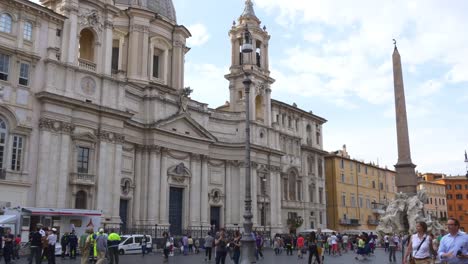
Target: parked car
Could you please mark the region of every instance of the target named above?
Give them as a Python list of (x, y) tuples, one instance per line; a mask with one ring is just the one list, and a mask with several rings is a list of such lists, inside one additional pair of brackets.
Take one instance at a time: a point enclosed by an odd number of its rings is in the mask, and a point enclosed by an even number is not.
[[(118, 248), (121, 255), (128, 254), (141, 254), (142, 252), (142, 243), (143, 235), (124, 235), (122, 236), (121, 237), (121, 243), (120, 243)], [(146, 246), (147, 252), (151, 252), (152, 250), (152, 237), (148, 235), (146, 235), (147, 241)]]

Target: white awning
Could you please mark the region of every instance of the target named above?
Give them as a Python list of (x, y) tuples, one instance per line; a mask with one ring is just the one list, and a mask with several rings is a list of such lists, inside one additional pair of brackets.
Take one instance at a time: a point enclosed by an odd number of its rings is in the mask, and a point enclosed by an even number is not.
[(97, 210), (75, 209), (66, 209), (46, 208), (25, 207), (21, 209), (27, 213), (29, 213), (33, 215), (39, 215), (58, 216), (101, 216), (102, 212)]
[(0, 215), (0, 224), (16, 224), (16, 215)]

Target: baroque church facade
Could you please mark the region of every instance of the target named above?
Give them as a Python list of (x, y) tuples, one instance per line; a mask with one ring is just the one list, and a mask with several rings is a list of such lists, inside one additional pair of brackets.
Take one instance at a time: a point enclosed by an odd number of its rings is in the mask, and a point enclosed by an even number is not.
[[(286, 232), (288, 219), (299, 216), (305, 221), (301, 228), (326, 227), (325, 175), (322, 126), (327, 120), (299, 108), (271, 98), (274, 79), (270, 77), (268, 51), (270, 36), (255, 14), (252, 1), (247, 0), (242, 14), (229, 30), (232, 66), (225, 77), (229, 82), (229, 102), (215, 109), (189, 98), (190, 88), (184, 88), (184, 56), (190, 50), (185, 44), (191, 33), (183, 26), (178, 25), (172, 0), (41, 0), (41, 6), (26, 0), (3, 0), (0, 7), (0, 206), (21, 206), (102, 210), (106, 226), (156, 225), (170, 228), (176, 233), (185, 228), (219, 226), (242, 227), (245, 191), (245, 101), (243, 79), (247, 70), (253, 82), (249, 98), (251, 109), (251, 167), (252, 205), (254, 227), (265, 226), (275, 232)], [(253, 52), (248, 54), (239, 53), (245, 27), (252, 33)]]

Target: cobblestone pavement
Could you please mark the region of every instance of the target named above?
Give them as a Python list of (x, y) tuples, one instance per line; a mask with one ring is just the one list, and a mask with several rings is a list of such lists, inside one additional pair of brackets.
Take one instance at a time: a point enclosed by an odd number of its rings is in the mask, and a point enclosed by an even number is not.
[[(331, 256), (325, 255), (325, 260), (324, 264), (368, 264), (372, 263), (385, 264), (391, 263), (388, 260), (388, 254), (382, 249), (376, 249), (374, 256), (369, 257), (367, 260), (355, 260), (355, 254), (350, 252), (345, 253), (341, 256)], [(267, 249), (264, 253), (264, 259), (260, 259), (257, 263), (262, 264), (291, 264), (295, 263), (300, 264), (307, 264), (308, 259), (308, 255), (301, 259), (297, 258), (297, 252), (292, 256), (286, 256), (285, 252), (276, 257), (271, 249)], [(154, 264), (163, 263), (163, 258), (161, 253), (151, 253), (143, 257), (141, 254), (137, 255), (128, 255), (120, 256), (120, 264)], [(178, 255), (169, 258), (169, 263), (176, 264), (187, 264), (206, 263), (213, 264), (215, 263), (214, 258), (209, 262), (204, 262), (204, 250), (199, 254), (195, 254), (186, 256)], [(79, 258), (75, 260), (70, 260), (66, 258), (62, 260), (59, 256), (57, 258), (56, 264), (79, 264), (80, 262)], [(397, 264), (401, 264), (401, 257), (402, 259), (401, 251), (397, 251), (396, 255), (397, 259)], [(16, 264), (26, 264), (27, 262), (26, 257), (23, 258), (14, 262)], [(226, 259), (226, 264), (234, 263), (228, 257)], [(4, 263), (3, 259), (0, 263)], [(45, 260), (43, 263), (47, 263)]]

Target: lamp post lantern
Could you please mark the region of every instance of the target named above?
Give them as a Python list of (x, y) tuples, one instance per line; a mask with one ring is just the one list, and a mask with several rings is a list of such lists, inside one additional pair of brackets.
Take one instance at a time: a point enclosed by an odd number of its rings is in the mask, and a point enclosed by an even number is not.
[[(244, 224), (243, 222), (244, 232), (241, 240), (242, 254), (241, 263), (244, 264), (256, 263), (255, 256), (255, 240), (252, 236), (252, 230), (253, 224), (252, 220), (253, 216), (251, 209), (252, 209), (251, 182), (251, 166), (250, 143), (250, 85), (253, 83), (249, 76), (249, 73), (245, 72), (245, 77), (243, 81), (245, 92), (245, 108), (246, 112), (245, 129), (246, 134), (245, 161), (246, 190), (245, 197), (245, 201)], [(253, 52), (252, 37), (246, 24), (243, 34), (243, 42), (241, 50), (245, 55)]]

